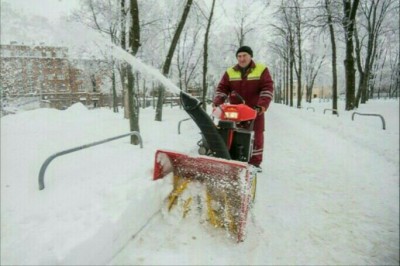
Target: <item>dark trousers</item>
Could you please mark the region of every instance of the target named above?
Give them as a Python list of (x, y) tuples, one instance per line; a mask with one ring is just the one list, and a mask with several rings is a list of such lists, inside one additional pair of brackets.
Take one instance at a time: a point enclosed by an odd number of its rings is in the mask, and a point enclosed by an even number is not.
[(263, 159), (263, 155), (264, 137), (264, 130), (258, 130), (254, 132), (254, 140), (252, 156), (250, 159), (249, 163), (253, 165), (258, 166), (260, 165)]

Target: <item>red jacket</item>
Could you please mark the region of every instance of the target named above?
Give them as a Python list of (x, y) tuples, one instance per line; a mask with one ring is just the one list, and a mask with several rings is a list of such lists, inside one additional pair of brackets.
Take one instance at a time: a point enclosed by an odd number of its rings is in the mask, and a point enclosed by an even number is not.
[[(226, 98), (229, 98), (229, 103), (236, 104), (242, 103), (241, 100), (232, 93), (233, 91), (240, 95), (244, 99), (246, 104), (253, 108), (259, 106), (263, 107), (267, 110), (273, 97), (273, 82), (267, 67), (260, 64), (256, 64), (252, 60), (246, 73), (242, 77), (241, 74), (240, 67), (237, 65), (227, 70), (224, 74), (216, 90), (213, 102), (215, 105), (219, 105), (225, 102)], [(254, 130), (264, 130), (264, 114), (262, 114), (257, 116), (254, 127)]]

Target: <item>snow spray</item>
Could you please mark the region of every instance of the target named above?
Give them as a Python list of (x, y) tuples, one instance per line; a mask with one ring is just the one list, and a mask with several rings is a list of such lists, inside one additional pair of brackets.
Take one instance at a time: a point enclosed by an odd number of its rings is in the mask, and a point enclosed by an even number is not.
[[(146, 76), (151, 76), (165, 86), (166, 90), (172, 93), (179, 94), (180, 90), (171, 80), (167, 78), (157, 69), (144, 63), (139, 59), (123, 49), (114, 44), (100, 33), (92, 29), (85, 27), (81, 24), (73, 22), (68, 22), (67, 25), (62, 25), (63, 31), (57, 31), (56, 34), (59, 40), (66, 43), (69, 47), (76, 48), (85, 48), (87, 51), (87, 47), (98, 47), (99, 50), (111, 53), (113, 57), (126, 62), (131, 65), (133, 70), (137, 71)], [(77, 39), (76, 36), (80, 36)], [(87, 45), (92, 44), (93, 46)]]

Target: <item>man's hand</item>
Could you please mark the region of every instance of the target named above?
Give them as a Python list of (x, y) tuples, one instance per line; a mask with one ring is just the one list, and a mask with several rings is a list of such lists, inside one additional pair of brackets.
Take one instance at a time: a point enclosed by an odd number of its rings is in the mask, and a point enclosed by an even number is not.
[(263, 114), (266, 110), (266, 108), (262, 106), (255, 106), (255, 108), (253, 108), (257, 111), (257, 115), (259, 115)]

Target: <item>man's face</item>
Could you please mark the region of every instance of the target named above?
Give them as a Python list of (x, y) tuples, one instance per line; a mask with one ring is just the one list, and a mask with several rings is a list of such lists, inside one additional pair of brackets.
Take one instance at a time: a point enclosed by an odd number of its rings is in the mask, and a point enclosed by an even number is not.
[(252, 57), (251, 59), (250, 53), (249, 55), (247, 52), (241, 52), (237, 54), (237, 58), (239, 66), (243, 68), (249, 65), (251, 61)]

